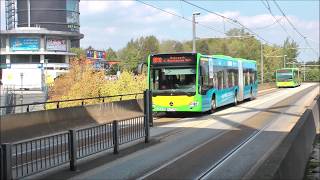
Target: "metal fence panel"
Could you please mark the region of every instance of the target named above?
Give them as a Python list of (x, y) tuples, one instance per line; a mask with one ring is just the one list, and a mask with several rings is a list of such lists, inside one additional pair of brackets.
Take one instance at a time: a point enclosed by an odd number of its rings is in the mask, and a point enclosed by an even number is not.
[(77, 130), (76, 135), (78, 143), (77, 150), (77, 159), (80, 159), (88, 156), (102, 151), (113, 147), (113, 136), (112, 123), (108, 123), (100, 125), (83, 129)]
[(12, 152), (12, 168), (13, 178), (19, 178), (31, 175), (69, 162), (69, 135), (67, 132), (59, 134), (33, 139), (28, 141), (20, 142), (12, 144), (11, 150)]
[(118, 140), (120, 145), (125, 143), (139, 139), (144, 137), (145, 135), (144, 120), (144, 116), (139, 116), (141, 117), (137, 117), (130, 119), (118, 121)]

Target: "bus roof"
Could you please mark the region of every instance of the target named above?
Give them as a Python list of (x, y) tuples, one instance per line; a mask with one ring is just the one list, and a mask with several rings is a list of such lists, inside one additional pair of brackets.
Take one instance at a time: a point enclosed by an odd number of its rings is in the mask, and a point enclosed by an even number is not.
[(281, 70), (299, 70), (299, 68), (279, 68), (281, 69), (277, 69), (276, 71)]
[(251, 63), (255, 63), (256, 65), (256, 61), (255, 60), (251, 60), (240, 58), (235, 58), (235, 59), (246, 62)]
[(179, 52), (175, 53), (165, 53), (151, 54), (151, 56), (160, 55), (165, 55), (178, 54), (191, 55), (191, 54), (195, 55), (197, 54), (203, 57), (208, 57), (208, 58), (212, 57), (213, 58), (217, 58), (225, 60), (240, 61), (249, 62), (247, 63), (252, 63), (256, 64), (256, 61), (252, 60), (245, 59), (241, 58), (232, 58), (234, 57), (219, 54), (217, 55), (205, 55), (200, 53), (186, 52)]

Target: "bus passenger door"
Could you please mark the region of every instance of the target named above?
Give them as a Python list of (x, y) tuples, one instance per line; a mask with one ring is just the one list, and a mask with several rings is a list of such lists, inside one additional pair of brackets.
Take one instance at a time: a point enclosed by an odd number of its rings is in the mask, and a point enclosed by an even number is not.
[(241, 61), (239, 61), (238, 72), (238, 81), (239, 91), (237, 96), (238, 101), (243, 101), (244, 97), (243, 94), (244, 94), (243, 90), (244, 92), (244, 87), (243, 72), (243, 65)]

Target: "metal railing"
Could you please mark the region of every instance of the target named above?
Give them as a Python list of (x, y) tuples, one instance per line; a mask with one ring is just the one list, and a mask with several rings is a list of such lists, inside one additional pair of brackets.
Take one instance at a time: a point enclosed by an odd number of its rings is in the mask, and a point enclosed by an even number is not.
[(69, 160), (69, 133), (67, 132), (57, 134), (43, 137), (24, 141), (15, 143), (10, 145), (11, 149), (12, 157), (11, 155), (12, 176), (14, 178), (18, 178), (27, 176), (36, 173), (67, 163)]
[(90, 100), (98, 100), (100, 104), (101, 103), (105, 103), (107, 98), (108, 99), (117, 98), (118, 101), (122, 101), (124, 97), (131, 96), (135, 98), (133, 99), (137, 99), (139, 97), (143, 98), (142, 97), (143, 93), (135, 93), (131, 94), (123, 94), (111, 96), (102, 96), (86, 98), (73, 99), (54, 101), (39, 102), (24, 104), (10, 105), (4, 106), (0, 106), (0, 110), (5, 109), (11, 109), (19, 107), (23, 108), (24, 106), (26, 109), (21, 111), (26, 112), (31, 112), (31, 108), (35, 106), (43, 105), (45, 110), (46, 108), (45, 106), (49, 104), (55, 104), (55, 108), (58, 109), (63, 107), (60, 106), (64, 104), (62, 103), (79, 102), (78, 105), (72, 105), (75, 106), (83, 106)]
[(152, 122), (151, 101), (151, 94), (149, 90), (144, 93), (144, 106), (145, 110), (143, 116), (133, 117), (129, 119), (114, 121), (112, 123), (108, 123), (66, 131), (55, 134), (12, 143), (1, 144), (0, 153), (0, 164), (1, 168), (0, 173), (0, 179), (6, 180), (23, 178), (58, 166), (69, 163), (70, 169), (73, 171), (77, 169), (77, 160), (81, 159), (100, 152), (113, 148), (114, 154), (117, 154), (119, 150), (119, 145), (131, 142), (145, 137), (145, 143), (149, 143), (149, 122)]
[(108, 149), (112, 148), (114, 143), (113, 140), (114, 133), (113, 132), (113, 123), (108, 123), (104, 124), (79, 130), (76, 131), (76, 136), (78, 141), (77, 146), (77, 159), (80, 159), (91, 155), (102, 151)]

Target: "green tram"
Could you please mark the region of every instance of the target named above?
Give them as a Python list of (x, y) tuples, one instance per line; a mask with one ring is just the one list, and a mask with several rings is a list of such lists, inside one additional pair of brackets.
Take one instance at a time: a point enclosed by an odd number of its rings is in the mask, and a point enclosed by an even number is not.
[(284, 68), (276, 70), (276, 86), (279, 87), (296, 87), (301, 85), (301, 83), (300, 72), (298, 68)]

